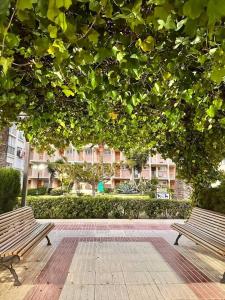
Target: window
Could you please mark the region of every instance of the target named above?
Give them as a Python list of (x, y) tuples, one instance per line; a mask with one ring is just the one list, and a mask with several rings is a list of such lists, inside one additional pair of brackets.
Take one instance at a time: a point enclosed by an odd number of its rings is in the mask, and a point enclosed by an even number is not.
[(167, 167), (166, 166), (165, 166), (158, 167), (158, 170), (161, 171), (166, 171), (167, 169)]
[(22, 158), (23, 158), (24, 153), (23, 152), (22, 148), (21, 147), (17, 147), (17, 157)]
[(7, 149), (7, 153), (13, 155), (15, 154), (15, 147), (10, 146), (8, 145)]
[(16, 142), (16, 138), (12, 136), (9, 136), (8, 141), (8, 145), (12, 147), (15, 147)]
[(15, 136), (16, 136), (16, 127), (14, 124), (13, 126), (9, 128), (9, 133)]
[(104, 155), (111, 155), (111, 150), (109, 149), (104, 149)]
[(18, 139), (23, 140), (24, 140), (23, 132), (22, 131), (18, 131)]
[(67, 149), (66, 153), (68, 154), (72, 154), (73, 153), (73, 149), (72, 148), (68, 148), (70, 149)]
[(86, 156), (87, 155), (91, 155), (92, 153), (92, 148), (86, 148), (85, 151)]

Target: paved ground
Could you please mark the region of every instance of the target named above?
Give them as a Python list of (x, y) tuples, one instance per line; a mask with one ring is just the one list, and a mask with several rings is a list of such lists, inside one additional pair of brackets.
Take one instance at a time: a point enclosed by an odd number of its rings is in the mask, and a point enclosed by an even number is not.
[(50, 235), (52, 246), (47, 248), (45, 240), (23, 261), (15, 266), (23, 285), (15, 288), (12, 283), (12, 279), (8, 271), (1, 269), (0, 278), (0, 300), (12, 300), (34, 300), (38, 299), (51, 300), (122, 300), (181, 299), (225, 299), (225, 285), (218, 283), (225, 269), (225, 261), (183, 237), (180, 240), (180, 247), (173, 246), (173, 242), (177, 234), (169, 228), (173, 220), (55, 220), (56, 228)]

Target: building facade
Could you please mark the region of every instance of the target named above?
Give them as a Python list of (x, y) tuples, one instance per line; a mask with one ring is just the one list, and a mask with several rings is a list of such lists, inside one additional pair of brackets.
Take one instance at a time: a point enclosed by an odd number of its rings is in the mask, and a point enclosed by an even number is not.
[(9, 128), (5, 128), (0, 134), (0, 167), (11, 167), (20, 171), (21, 175), (21, 180), (23, 175), (24, 169), (25, 149), (26, 141), (22, 131), (17, 130), (16, 126), (14, 124), (13, 126)]
[[(50, 177), (47, 166), (48, 162), (53, 162), (64, 157), (71, 163), (81, 163), (85, 162), (92, 163), (97, 163), (101, 162), (111, 164), (118, 163), (118, 166), (109, 182), (104, 183), (106, 187), (113, 188), (122, 182), (129, 181), (131, 178), (131, 171), (126, 164), (126, 158), (123, 153), (117, 150), (106, 147), (102, 148), (98, 146), (87, 146), (83, 149), (78, 151), (78, 150), (71, 146), (63, 151), (57, 151), (51, 156), (45, 152), (39, 153), (34, 149), (31, 149), (30, 154), (30, 162), (28, 182), (29, 184), (29, 188), (35, 188), (48, 185)], [(154, 178), (157, 178), (161, 187), (175, 189), (176, 167), (171, 159), (163, 159), (159, 153), (153, 156), (149, 156), (148, 161), (140, 173), (135, 172), (135, 179), (142, 177), (143, 179), (150, 180)], [(53, 187), (59, 186), (59, 182), (57, 178), (54, 178)], [(82, 189), (89, 189), (88, 185), (82, 185)]]

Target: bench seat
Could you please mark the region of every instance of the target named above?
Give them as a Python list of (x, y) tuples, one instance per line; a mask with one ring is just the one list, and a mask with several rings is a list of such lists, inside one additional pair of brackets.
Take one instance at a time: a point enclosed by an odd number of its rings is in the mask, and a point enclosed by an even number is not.
[[(225, 255), (225, 215), (215, 212), (199, 208), (193, 208), (192, 212), (189, 218), (186, 223), (182, 224), (175, 223), (170, 226), (179, 233), (174, 245), (178, 245), (178, 241), (182, 235), (186, 236), (188, 238), (198, 244), (224, 257)], [(223, 283), (225, 283), (225, 272), (221, 281)]]
[(0, 263), (9, 269), (14, 277), (15, 281), (14, 285), (20, 285), (17, 275), (11, 264), (20, 260), (30, 252), (43, 238), (47, 238), (48, 245), (51, 245), (50, 241), (48, 237), (48, 233), (53, 229), (54, 225), (53, 223), (48, 223), (42, 224), (37, 222), (34, 217), (32, 209), (29, 207), (22, 207), (24, 208), (17, 209), (11, 212), (2, 214), (0, 216)]

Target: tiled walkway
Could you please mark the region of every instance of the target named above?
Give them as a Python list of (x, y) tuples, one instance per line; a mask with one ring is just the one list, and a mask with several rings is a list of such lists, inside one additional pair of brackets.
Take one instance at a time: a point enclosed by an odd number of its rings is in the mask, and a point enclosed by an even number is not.
[(47, 248), (45, 240), (26, 259), (15, 267), (23, 283), (21, 287), (14, 287), (9, 272), (1, 269), (0, 299), (9, 300), (34, 300), (38, 299), (49, 300), (120, 300), (183, 299), (225, 299), (225, 286), (219, 283), (220, 278), (225, 269), (225, 261), (183, 237), (180, 240), (180, 247), (172, 246), (177, 233), (170, 229), (171, 220), (63, 220), (57, 221), (55, 229), (50, 235), (53, 245)]

